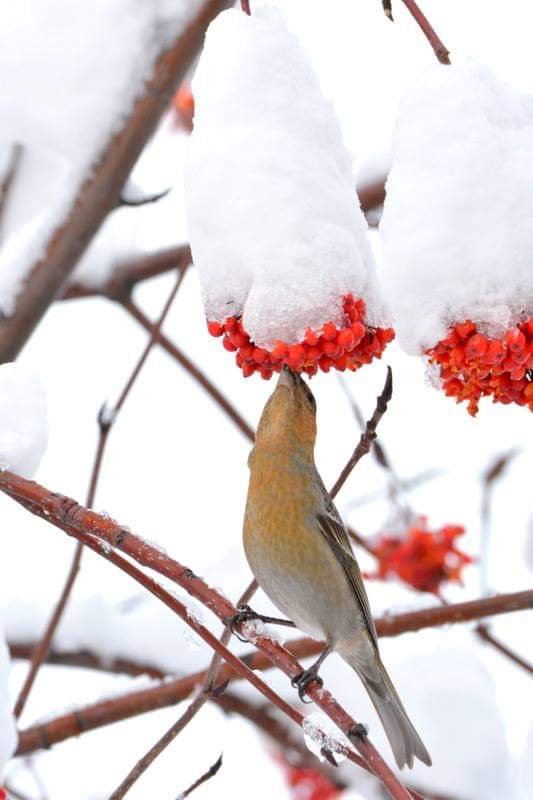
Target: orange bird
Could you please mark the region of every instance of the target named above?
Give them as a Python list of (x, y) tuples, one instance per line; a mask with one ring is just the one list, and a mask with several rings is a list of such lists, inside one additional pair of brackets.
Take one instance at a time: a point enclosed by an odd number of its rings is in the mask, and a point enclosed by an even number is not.
[[(376, 633), (362, 577), (342, 520), (324, 485), (315, 465), (314, 452), (316, 437), (316, 403), (311, 390), (299, 374), (284, 367), (275, 390), (265, 406), (257, 431), (255, 445), (249, 457), (250, 478), (244, 522), (244, 547), (247, 559), (256, 580), (275, 605), (299, 628), (314, 638), (326, 641), (326, 647), (316, 662), (295, 680), (302, 698), (309, 683), (317, 679), (319, 666), (332, 651), (336, 651), (358, 674), (374, 705), (383, 725), (399, 768), (412, 767), (415, 756), (429, 766), (431, 762), (429, 754), (408, 716), (380, 658)], [(243, 618), (257, 617), (269, 621), (275, 621), (245, 609)]]

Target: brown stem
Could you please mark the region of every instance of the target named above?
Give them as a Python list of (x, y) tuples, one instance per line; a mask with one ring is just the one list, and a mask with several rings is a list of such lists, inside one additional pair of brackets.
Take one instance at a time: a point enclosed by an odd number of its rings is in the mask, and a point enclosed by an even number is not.
[[(157, 343), (188, 372), (202, 387), (243, 433), (249, 441), (253, 442), (255, 438), (255, 432), (244, 419), (231, 403), (217, 388), (203, 372), (171, 341), (167, 338), (163, 332), (159, 331), (156, 336)], [(147, 331), (152, 327), (150, 321), (137, 305), (130, 299), (122, 305)]]
[(19, 168), (23, 152), (23, 144), (17, 143), (12, 145), (9, 163), (0, 186), (0, 242), (2, 238), (1, 233), (3, 221), (10, 193)]
[[(128, 396), (155, 343), (155, 335), (161, 328), (183, 279), (184, 272), (182, 269), (157, 321), (152, 328), (149, 339), (129, 378), (126, 383), (117, 403), (111, 414), (100, 413), (98, 417), (99, 429), (99, 437), (88, 489), (86, 504), (89, 508), (93, 507), (98, 482), (105, 452), (105, 448), (112, 425)], [(80, 567), (83, 550), (82, 542), (77, 542), (74, 554), (63, 588), (43, 634), (32, 656), (28, 674), (20, 691), (13, 711), (15, 718), (19, 718), (26, 704), (41, 665), (45, 659), (73, 589)]]
[(177, 800), (181, 800), (181, 798), (186, 798), (201, 785), (216, 775), (222, 765), (222, 753), (215, 763), (199, 778), (187, 789), (182, 793), (178, 796)]
[(42, 258), (31, 267), (28, 278), (17, 299), (14, 314), (0, 321), (0, 363), (14, 360), (75, 266), (78, 260), (108, 214), (116, 205), (122, 188), (141, 152), (202, 45), (206, 28), (216, 15), (231, 4), (228, 0), (205, 0), (195, 16), (169, 48), (159, 56), (155, 63), (152, 75), (146, 82), (142, 93), (121, 128), (111, 139), (80, 189), (64, 221), (52, 234)]
[(390, 367), (387, 367), (387, 375), (384, 387), (377, 399), (376, 407), (371, 418), (367, 423), (358, 443), (352, 455), (346, 464), (330, 492), (330, 495), (333, 499), (338, 493), (356, 465), (363, 456), (369, 452), (373, 442), (377, 435), (376, 428), (387, 409), (387, 406), (392, 396), (392, 371)]
[(483, 624), (477, 625), (475, 630), (480, 639), (489, 644), (495, 649), (505, 656), (518, 666), (533, 676), (533, 665), (506, 645), (503, 643), (492, 634), (487, 626)]
[(415, 1), (416, 0), (402, 0), (409, 11), (421, 29), (431, 46), (439, 62), (446, 65), (450, 65), (449, 51), (443, 43), (432, 26)]

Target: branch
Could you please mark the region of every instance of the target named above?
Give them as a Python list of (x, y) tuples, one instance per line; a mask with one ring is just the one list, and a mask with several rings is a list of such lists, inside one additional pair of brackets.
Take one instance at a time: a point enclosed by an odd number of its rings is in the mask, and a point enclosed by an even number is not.
[[(199, 684), (204, 683), (207, 673), (203, 671), (170, 681), (165, 681), (161, 685), (139, 690), (85, 706), (23, 731), (19, 735), (18, 755), (22, 755), (44, 747), (50, 746), (88, 731), (150, 711), (174, 705), (190, 696)], [(375, 620), (378, 637), (393, 637), (408, 632), (413, 632), (443, 625), (469, 622), (487, 617), (533, 608), (533, 590), (503, 595), (396, 615), (388, 615)], [(286, 642), (286, 649), (299, 660), (319, 654), (323, 649), (323, 644), (307, 637)], [(262, 671), (272, 668), (273, 664), (263, 653), (252, 651), (242, 657), (243, 661), (255, 671)], [(240, 676), (227, 665), (223, 665), (218, 676), (220, 682), (235, 680)], [(17, 654), (17, 645), (11, 645), (12, 653)], [(70, 663), (67, 653), (61, 663)], [(98, 662), (98, 656), (92, 656), (93, 664)], [(24, 651), (18, 653), (19, 657), (24, 657)]]
[[(0, 233), (10, 193), (19, 168), (21, 159), (23, 154), (23, 144), (17, 143), (12, 145), (9, 163), (3, 177), (0, 187)], [(0, 235), (0, 242), (2, 237)]]
[(173, 270), (185, 270), (192, 262), (189, 245), (181, 245), (175, 247), (163, 249), (152, 253), (139, 255), (120, 262), (113, 268), (109, 280), (101, 286), (92, 287), (79, 283), (72, 283), (65, 287), (59, 299), (67, 300), (91, 297), (103, 297), (113, 301), (123, 302), (129, 299), (134, 288), (139, 283)]
[[(167, 338), (163, 332), (159, 331), (156, 336), (156, 340), (161, 347), (188, 372), (191, 377), (200, 384), (215, 402), (237, 426), (250, 442), (255, 442), (255, 432), (244, 419), (231, 403), (217, 388), (203, 372), (171, 341)], [(147, 330), (151, 329), (152, 324), (137, 305), (130, 300), (123, 304), (125, 309)]]
[(421, 29), (432, 48), (438, 61), (443, 64), (448, 65), (451, 63), (449, 57), (449, 51), (440, 39), (436, 32), (415, 1), (416, 0), (402, 0), (409, 11)]
[(376, 407), (371, 418), (366, 424), (366, 426), (354, 451), (331, 490), (329, 495), (333, 498), (337, 495), (352, 471), (361, 458), (370, 451), (371, 446), (377, 435), (376, 428), (387, 409), (387, 406), (392, 396), (393, 383), (392, 382), (392, 371), (390, 367), (387, 367), (387, 375), (384, 387), (377, 399)]
[[(184, 277), (184, 272), (182, 269), (157, 321), (154, 325), (149, 339), (128, 380), (113, 410), (105, 414), (103, 408), (98, 417), (99, 431), (98, 442), (90, 480), (86, 503), (89, 508), (93, 506), (107, 441), (112, 426), (124, 404), (155, 343), (155, 336), (162, 326)], [(19, 718), (25, 706), (41, 665), (45, 659), (73, 589), (80, 567), (83, 549), (82, 543), (78, 542), (61, 594), (53, 610), (45, 630), (32, 655), (29, 672), (19, 693), (13, 712), (15, 717)]]
[(514, 663), (533, 676), (533, 665), (504, 644), (492, 634), (487, 626), (483, 624), (480, 624), (476, 626), (475, 630), (480, 639), (489, 644), (512, 661)]
[(193, 783), (190, 787), (180, 794), (176, 800), (180, 800), (187, 797), (196, 789), (201, 785), (216, 775), (222, 765), (222, 755), (220, 755), (216, 762), (209, 768), (209, 770)]
[(146, 83), (143, 94), (137, 101), (122, 127), (107, 145), (99, 161), (79, 190), (64, 222), (52, 234), (43, 257), (33, 265), (25, 285), (18, 297), (13, 315), (0, 321), (0, 363), (14, 360), (66, 280), (89, 243), (110, 211), (116, 206), (122, 188), (141, 152), (169, 103), (172, 96), (201, 47), (207, 26), (218, 13), (232, 4), (227, 0), (205, 0), (194, 18), (166, 52), (162, 53), (157, 60), (151, 77)]
[[(207, 585), (190, 570), (160, 551), (157, 547), (141, 539), (115, 522), (79, 505), (72, 499), (50, 492), (37, 484), (6, 471), (0, 475), (0, 489), (38, 516), (79, 540), (126, 572), (171, 608), (217, 652), (272, 702), (296, 721), (297, 712), (277, 695), (203, 626), (187, 615), (185, 606), (127, 560), (118, 555), (113, 548), (118, 548), (140, 564), (158, 572), (179, 585), (216, 615), (223, 622), (235, 615), (236, 609), (226, 598)], [(315, 682), (309, 685), (308, 695), (341, 730), (360, 754), (368, 769), (380, 779), (390, 796), (398, 800), (412, 800), (412, 796), (399, 781), (367, 737), (366, 729), (352, 718), (328, 691)], [(291, 679), (301, 674), (302, 666), (287, 650), (266, 635), (254, 635), (254, 645)], [(246, 625), (236, 627), (242, 636), (246, 634)]]

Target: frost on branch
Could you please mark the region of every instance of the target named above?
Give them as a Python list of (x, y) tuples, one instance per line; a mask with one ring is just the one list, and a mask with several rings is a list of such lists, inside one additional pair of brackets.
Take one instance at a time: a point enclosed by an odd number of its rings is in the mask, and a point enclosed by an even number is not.
[(390, 300), (400, 343), (411, 354), (427, 353), (448, 395), (469, 402), (469, 412), (476, 414), (479, 397), (492, 394), (494, 400), (505, 403), (515, 402), (533, 408), (533, 393), (530, 386), (533, 364), (533, 272), (531, 265), (533, 243), (533, 97), (523, 96), (496, 80), (487, 69), (470, 62), (463, 65), (428, 69), (416, 82), (401, 104), (393, 148), (393, 165), (387, 185), (387, 195), (382, 223), (386, 290)]
[(0, 469), (7, 469), (28, 478), (32, 477), (37, 469), (46, 448), (48, 433), (46, 398), (43, 387), (38, 376), (32, 371), (15, 364), (0, 364)]
[(237, 11), (224, 12), (209, 28), (203, 53), (193, 85), (195, 113), (186, 169), (187, 210), (192, 253), (200, 275), (210, 334), (223, 337), (225, 348), (236, 353), (236, 360), (246, 376), (258, 370), (266, 379), (284, 363), (313, 375), (320, 366), (326, 372), (333, 366), (353, 369), (379, 355), (393, 336), (391, 329), (379, 330), (388, 323), (376, 283), (374, 261), (367, 238), (366, 223), (357, 204), (351, 158), (344, 146), (339, 124), (330, 104), (322, 96), (317, 78), (295, 36), (290, 33), (278, 11), (263, 8), (249, 17)]
[[(11, 710), (11, 703), (8, 692), (8, 678), (10, 666), (10, 662), (8, 650), (2, 634), (0, 631), (0, 783), (1, 784), (6, 764), (11, 757), (15, 749), (17, 741), (16, 727)], [(0, 798), (2, 795), (2, 789), (0, 785)]]

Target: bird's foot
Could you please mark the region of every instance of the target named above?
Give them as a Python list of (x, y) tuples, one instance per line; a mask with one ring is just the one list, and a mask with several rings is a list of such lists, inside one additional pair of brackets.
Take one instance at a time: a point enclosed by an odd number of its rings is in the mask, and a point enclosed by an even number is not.
[(260, 614), (256, 612), (247, 604), (240, 604), (237, 608), (237, 613), (225, 619), (225, 623), (236, 637), (245, 643), (247, 640), (240, 636), (237, 630), (238, 626), (245, 622), (258, 620), (265, 623), (276, 624), (294, 627), (294, 623), (290, 621)]
[(322, 686), (323, 682), (322, 678), (318, 675), (318, 665), (315, 664), (304, 670), (298, 675), (294, 677), (291, 681), (292, 686), (298, 689), (299, 696), (302, 701), (307, 703), (312, 702), (304, 699), (310, 684), (315, 682)]

